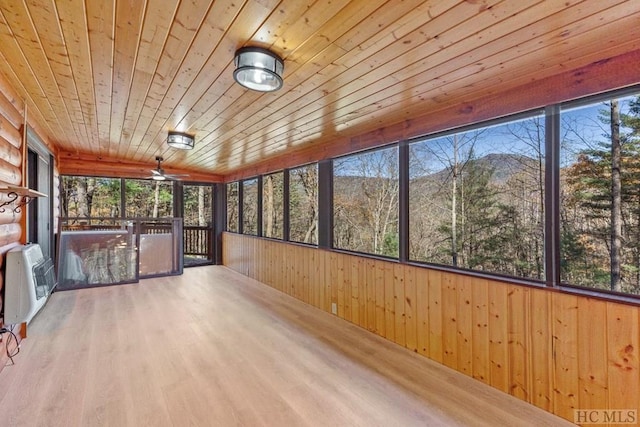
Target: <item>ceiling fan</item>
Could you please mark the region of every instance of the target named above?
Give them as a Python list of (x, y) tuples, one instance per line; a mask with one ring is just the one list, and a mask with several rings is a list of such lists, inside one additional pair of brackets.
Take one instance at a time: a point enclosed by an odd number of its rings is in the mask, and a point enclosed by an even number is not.
[(167, 174), (161, 166), (161, 162), (164, 160), (162, 156), (156, 156), (157, 165), (156, 169), (151, 170), (152, 175), (146, 178), (159, 181), (168, 180), (179, 180), (184, 177), (188, 177), (188, 174)]

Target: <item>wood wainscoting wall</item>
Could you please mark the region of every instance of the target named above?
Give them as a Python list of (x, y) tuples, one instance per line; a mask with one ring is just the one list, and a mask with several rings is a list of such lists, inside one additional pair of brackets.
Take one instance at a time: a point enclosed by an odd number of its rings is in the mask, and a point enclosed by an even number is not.
[(330, 313), (334, 303), (338, 316), (458, 371), (573, 422), (575, 409), (640, 409), (640, 307), (549, 290), (512, 284), (359, 256), (231, 233), (223, 233), (223, 264), (230, 268)]

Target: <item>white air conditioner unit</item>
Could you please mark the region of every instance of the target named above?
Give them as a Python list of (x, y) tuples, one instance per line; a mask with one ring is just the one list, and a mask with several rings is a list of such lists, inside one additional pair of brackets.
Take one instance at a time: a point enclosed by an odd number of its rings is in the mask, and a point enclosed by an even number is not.
[(4, 284), (5, 291), (4, 306), (4, 324), (11, 324), (28, 323), (45, 304), (56, 283), (53, 264), (50, 258), (44, 258), (40, 246), (36, 244), (19, 245), (7, 252), (5, 261), (6, 269)]

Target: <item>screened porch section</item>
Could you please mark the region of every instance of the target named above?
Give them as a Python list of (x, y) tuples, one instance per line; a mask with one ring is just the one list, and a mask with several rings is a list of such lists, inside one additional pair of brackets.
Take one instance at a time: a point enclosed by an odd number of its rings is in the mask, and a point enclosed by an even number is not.
[[(147, 236), (141, 240), (141, 246), (159, 239), (156, 235), (176, 232), (171, 219), (181, 219), (180, 251), (181, 263), (187, 266), (213, 263), (214, 257), (213, 234), (213, 188), (211, 184), (187, 183), (176, 181), (159, 181), (140, 179), (95, 177), (85, 176), (61, 176), (61, 233), (80, 231), (102, 234), (120, 233), (140, 220), (140, 232), (133, 231), (134, 235)], [(149, 272), (142, 271), (141, 274), (158, 274), (153, 267)]]
[(60, 222), (58, 261), (58, 289), (63, 290), (136, 282), (142, 278), (181, 274), (183, 266), (182, 259), (182, 218), (168, 218), (166, 219), (141, 219), (122, 221), (116, 225), (92, 225), (84, 224), (81, 228), (67, 224), (67, 220)]

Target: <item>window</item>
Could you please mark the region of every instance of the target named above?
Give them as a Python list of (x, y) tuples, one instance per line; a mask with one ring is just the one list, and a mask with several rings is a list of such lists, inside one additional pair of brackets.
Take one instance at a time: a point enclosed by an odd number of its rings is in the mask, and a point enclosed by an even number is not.
[(242, 216), (243, 226), (243, 234), (256, 235), (258, 234), (258, 178), (253, 179), (245, 180), (242, 182), (243, 188), (242, 200), (243, 208)]
[(289, 219), (290, 230), (289, 240), (299, 242), (317, 244), (318, 224), (318, 171), (317, 164), (312, 164), (295, 169), (289, 170)]
[(183, 220), (184, 226), (195, 227), (210, 227), (213, 216), (213, 188), (211, 185), (199, 184), (185, 184), (183, 187)]
[[(408, 260), (546, 283), (550, 286), (565, 285), (640, 296), (640, 94), (626, 95), (609, 95), (609, 99), (574, 101), (548, 110), (548, 118), (541, 110), (412, 141), (334, 159), (321, 165), (315, 164), (262, 176), (262, 203), (258, 204), (258, 178), (242, 182), (242, 210), (238, 205), (239, 182), (227, 184), (229, 229), (238, 230), (238, 211), (244, 212), (243, 225), (246, 233), (256, 234), (261, 208), (263, 236), (318, 245), (318, 223), (325, 238), (332, 234), (333, 242), (321, 240), (321, 245), (355, 252), (396, 258), (408, 248)], [(333, 206), (319, 206), (318, 187), (331, 184)], [(547, 125), (561, 122), (559, 139), (554, 133), (547, 142)], [(547, 208), (545, 196), (559, 184), (559, 194), (549, 193), (554, 204)], [(398, 212), (406, 201), (408, 205), (408, 228), (404, 227), (405, 212)], [(399, 158), (408, 151), (408, 172)], [(560, 158), (560, 170), (546, 160), (555, 158)], [(408, 193), (400, 179), (406, 171), (408, 179)], [(545, 182), (547, 170), (551, 173), (554, 182)], [(548, 143), (554, 149), (553, 156), (545, 152)]]
[(263, 176), (263, 186), (262, 190), (263, 194), (262, 200), (263, 204), (262, 208), (263, 212), (262, 216), (263, 220), (263, 234), (265, 237), (283, 239), (283, 215), (284, 203), (283, 205), (284, 175), (283, 171)]
[[(119, 218), (121, 215), (120, 209), (121, 199), (121, 180), (116, 178), (81, 177), (76, 176), (61, 176), (61, 216), (76, 219), (76, 221), (70, 220), (68, 224), (73, 225), (80, 222), (85, 221), (89, 218)], [(100, 219), (91, 223), (101, 223)]]
[(239, 213), (239, 195), (238, 191), (239, 187), (239, 182), (233, 182), (226, 185), (227, 221), (227, 231), (234, 232), (239, 232), (239, 221), (238, 217)]
[(398, 233), (398, 202), (399, 190), (398, 167), (398, 146), (335, 159), (333, 163), (333, 225), (334, 247), (354, 251), (394, 257), (398, 257), (399, 238)]
[(125, 213), (127, 218), (154, 218), (173, 217), (173, 182), (136, 179), (125, 179)]
[(640, 188), (637, 181), (640, 176), (640, 95), (630, 97), (614, 99), (577, 108), (562, 109), (561, 118), (561, 237), (561, 278), (562, 282), (588, 287), (640, 295)]
[(545, 127), (544, 116), (539, 116), (435, 138), (410, 144), (409, 239), (409, 259), (532, 279), (544, 279), (544, 157)]

